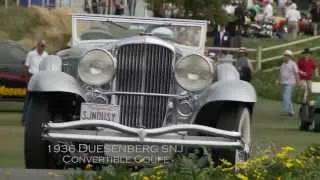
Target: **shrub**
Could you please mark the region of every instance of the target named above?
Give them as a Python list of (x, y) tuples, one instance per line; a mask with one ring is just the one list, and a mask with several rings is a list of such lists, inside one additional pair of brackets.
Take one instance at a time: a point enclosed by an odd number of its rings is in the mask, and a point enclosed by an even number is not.
[(293, 152), (295, 149), (289, 146), (277, 149), (275, 148), (266, 150), (265, 152), (245, 162), (240, 162), (233, 166), (228, 162), (223, 159), (221, 165), (217, 166), (213, 166), (212, 160), (207, 168), (200, 168), (199, 160), (195, 158), (191, 158), (181, 157), (177, 159), (168, 167), (162, 166), (156, 166), (152, 168), (142, 170), (138, 172), (132, 172), (122, 168), (108, 167), (102, 170), (89, 175), (81, 171), (74, 174), (68, 178), (75, 179), (80, 179), (84, 180), (91, 177), (96, 180), (109, 179), (155, 180), (209, 180), (213, 179), (234, 180), (246, 180), (250, 179), (263, 180), (290, 180), (297, 179), (312, 180), (319, 179), (320, 163), (320, 145), (312, 145), (300, 154), (293, 156)]
[(7, 8), (0, 8), (0, 39), (9, 39), (17, 41), (27, 49), (32, 49), (34, 46), (37, 39), (42, 38), (46, 39), (48, 42), (48, 52), (54, 52), (65, 47), (70, 39), (71, 37), (71, 23), (70, 10), (62, 8), (58, 9), (51, 10), (35, 6), (33, 6), (29, 8), (20, 7), (22, 8), (13, 7)]

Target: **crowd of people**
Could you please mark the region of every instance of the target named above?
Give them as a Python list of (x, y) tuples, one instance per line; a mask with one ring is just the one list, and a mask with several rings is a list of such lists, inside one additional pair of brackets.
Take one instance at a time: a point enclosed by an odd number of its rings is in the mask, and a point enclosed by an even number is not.
[[(107, 13), (107, 9), (109, 5), (108, 6), (107, 0), (85, 0), (84, 3), (84, 8), (85, 12), (89, 13), (100, 14), (105, 14)], [(122, 15), (124, 14), (125, 4), (124, 0), (111, 0), (114, 11), (114, 14), (117, 15)]]
[(230, 14), (235, 15), (233, 16), (237, 19), (233, 22), (239, 31), (247, 31), (251, 24), (263, 25), (266, 24), (271, 25), (270, 31), (279, 38), (296, 39), (300, 33), (307, 33), (317, 35), (319, 30), (320, 14), (320, 0), (313, 0), (308, 10), (303, 13), (294, 0), (253, 0), (249, 5), (247, 0), (238, 0), (225, 7), (225, 10)]

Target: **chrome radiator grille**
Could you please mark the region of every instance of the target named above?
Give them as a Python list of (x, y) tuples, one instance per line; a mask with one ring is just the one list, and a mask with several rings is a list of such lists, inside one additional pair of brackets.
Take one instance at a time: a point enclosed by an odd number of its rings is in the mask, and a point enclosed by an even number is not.
[[(136, 92), (153, 93), (170, 94), (170, 87), (172, 76), (172, 62), (175, 54), (169, 49), (162, 46), (150, 44), (130, 44), (119, 47), (117, 51), (117, 63), (116, 86), (116, 91), (127, 92)], [(164, 97), (123, 95), (119, 95), (117, 98), (118, 103), (121, 107), (121, 114), (120, 118), (122, 124), (132, 127), (137, 127), (152, 128), (161, 127), (165, 118), (167, 106), (168, 98)]]

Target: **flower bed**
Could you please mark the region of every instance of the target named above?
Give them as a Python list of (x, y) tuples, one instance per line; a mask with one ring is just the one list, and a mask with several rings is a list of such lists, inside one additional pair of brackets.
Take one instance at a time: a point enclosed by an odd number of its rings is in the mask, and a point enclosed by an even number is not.
[[(260, 155), (250, 159), (246, 162), (242, 162), (232, 166), (229, 162), (222, 160), (222, 164), (215, 167), (211, 160), (209, 167), (205, 168), (200, 168), (198, 159), (182, 157), (173, 162), (169, 167), (157, 166), (151, 169), (144, 169), (138, 172), (131, 172), (121, 168), (108, 167), (101, 171), (96, 172), (90, 177), (83, 172), (72, 175), (69, 179), (84, 180), (90, 178), (97, 180), (109, 179), (146, 180), (209, 180), (213, 179), (234, 180), (248, 180), (252, 179), (257, 180), (291, 180), (296, 179), (313, 180), (320, 179), (320, 145), (312, 145), (302, 153), (295, 156), (292, 155), (294, 150), (294, 147), (285, 147), (278, 149), (269, 149)], [(91, 166), (89, 164), (86, 169), (90, 170)], [(49, 175), (54, 176), (54, 173)]]

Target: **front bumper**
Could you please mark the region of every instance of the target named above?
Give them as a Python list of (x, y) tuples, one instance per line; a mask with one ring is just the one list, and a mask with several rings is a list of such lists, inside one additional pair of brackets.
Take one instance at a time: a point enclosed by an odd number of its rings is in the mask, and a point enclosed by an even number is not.
[[(76, 121), (61, 123), (54, 123), (50, 122), (43, 125), (44, 129), (42, 137), (46, 140), (55, 142), (57, 141), (89, 143), (118, 144), (133, 144), (166, 145), (178, 145), (198, 147), (204, 146), (207, 147), (236, 148), (244, 148), (245, 144), (241, 141), (241, 133), (232, 131), (227, 131), (209, 127), (200, 125), (186, 124), (174, 125), (167, 127), (152, 129), (133, 128), (109, 121), (94, 120), (82, 121)], [(79, 128), (83, 128), (85, 127), (99, 127), (98, 130), (78, 130)], [(207, 136), (197, 136), (187, 135), (193, 132), (196, 132), (209, 135)]]

